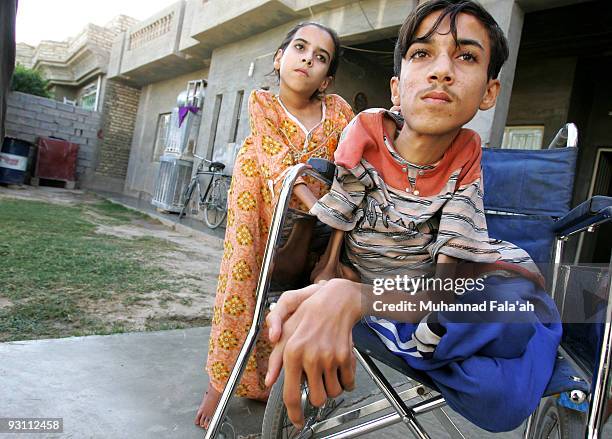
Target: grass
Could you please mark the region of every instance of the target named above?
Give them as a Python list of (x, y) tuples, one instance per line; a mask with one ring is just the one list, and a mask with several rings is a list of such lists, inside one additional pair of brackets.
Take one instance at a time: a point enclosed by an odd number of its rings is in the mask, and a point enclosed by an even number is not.
[[(129, 329), (121, 323), (106, 323), (95, 310), (96, 304), (106, 300), (114, 300), (129, 305), (142, 301), (144, 295), (152, 291), (163, 291), (176, 286), (169, 273), (151, 264), (166, 251), (176, 250), (176, 246), (168, 241), (150, 237), (127, 239), (94, 233), (97, 227), (96, 221), (108, 225), (126, 224), (137, 219), (143, 219), (142, 215), (106, 201), (72, 207), (32, 201), (14, 200), (0, 200), (0, 258), (3, 266), (0, 272), (0, 299), (8, 299), (12, 305), (0, 308), (0, 341), (5, 341), (122, 332)], [(92, 220), (91, 212), (95, 213), (96, 222)], [(148, 329), (161, 329), (150, 324)]]

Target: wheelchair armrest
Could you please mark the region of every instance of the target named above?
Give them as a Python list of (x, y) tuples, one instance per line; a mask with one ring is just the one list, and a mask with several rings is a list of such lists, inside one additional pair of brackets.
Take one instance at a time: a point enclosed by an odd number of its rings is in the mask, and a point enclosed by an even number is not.
[(327, 180), (328, 184), (331, 185), (335, 174), (335, 165), (332, 161), (321, 158), (310, 158), (307, 162), (311, 167), (321, 175), (321, 177)]
[(552, 229), (557, 235), (566, 236), (586, 230), (588, 227), (600, 224), (612, 220), (612, 197), (602, 196), (595, 196), (590, 199), (580, 204), (563, 217), (556, 221)]

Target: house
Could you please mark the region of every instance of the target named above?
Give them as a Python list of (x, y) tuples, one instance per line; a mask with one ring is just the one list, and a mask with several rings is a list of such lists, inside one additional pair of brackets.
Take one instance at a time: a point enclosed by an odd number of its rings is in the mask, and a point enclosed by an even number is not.
[[(245, 0), (238, 2), (219, 0), (182, 0), (174, 3), (145, 20), (131, 25), (114, 40), (106, 72), (107, 83), (115, 84), (106, 101), (112, 96), (112, 104), (101, 109), (116, 115), (107, 118), (98, 173), (105, 186), (146, 200), (151, 199), (159, 171), (167, 124), (179, 93), (184, 90), (188, 81), (204, 79), (208, 83), (194, 153), (208, 157), (228, 157), (248, 134), (247, 96), (251, 90), (261, 87), (276, 88), (275, 78), (270, 75), (274, 51), (288, 29), (300, 21), (311, 20), (326, 24), (337, 30), (345, 49), (333, 90), (356, 107), (390, 106), (388, 81), (392, 74), (394, 38), (404, 18), (418, 4), (418, 0)], [(497, 21), (509, 39), (510, 58), (501, 72), (502, 92), (495, 108), (478, 114), (468, 126), (479, 132), (485, 147), (545, 148), (565, 122), (575, 122), (579, 129), (579, 158), (574, 204), (596, 193), (612, 195), (612, 133), (609, 129), (611, 114), (612, 86), (605, 76), (612, 62), (612, 4), (604, 0), (481, 0)], [(57, 93), (73, 86), (69, 99), (83, 99), (97, 74), (83, 72), (80, 76), (55, 81)], [(599, 254), (612, 245), (612, 233), (604, 228), (598, 235), (587, 238), (583, 244), (585, 254)], [(54, 67), (51, 60), (45, 60), (39, 47), (38, 66), (51, 73)], [(92, 51), (88, 59), (97, 59)]]

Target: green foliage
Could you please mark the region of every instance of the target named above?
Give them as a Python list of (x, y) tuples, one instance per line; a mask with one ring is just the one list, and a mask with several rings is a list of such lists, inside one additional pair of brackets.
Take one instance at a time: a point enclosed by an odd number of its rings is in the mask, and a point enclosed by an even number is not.
[(48, 80), (44, 79), (40, 72), (26, 67), (20, 64), (17, 64), (12, 77), (11, 90), (17, 91), (43, 97), (48, 98), (52, 98), (51, 93), (47, 90)]

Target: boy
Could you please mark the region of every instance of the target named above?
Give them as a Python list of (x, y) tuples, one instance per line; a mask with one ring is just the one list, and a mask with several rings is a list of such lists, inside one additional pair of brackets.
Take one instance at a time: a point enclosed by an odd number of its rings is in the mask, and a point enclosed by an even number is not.
[[(271, 341), (278, 342), (271, 357), (266, 384), (273, 383), (283, 362), (285, 369), (284, 398), (290, 419), (298, 426), (303, 422), (299, 401), (300, 377), (305, 373), (309, 383), (311, 403), (319, 405), (354, 385), (354, 360), (351, 354), (351, 327), (363, 317), (388, 348), (414, 368), (426, 372), (442, 391), (449, 405), (478, 426), (494, 432), (514, 429), (534, 410), (550, 378), (561, 333), (555, 306), (543, 290), (543, 278), (526, 252), (509, 243), (489, 240), (484, 215), (480, 174), (480, 139), (475, 132), (461, 128), (480, 110), (493, 108), (500, 86), (497, 75), (508, 55), (507, 41), (492, 17), (480, 5), (468, 0), (434, 0), (420, 5), (407, 19), (401, 29), (395, 51), (395, 77), (391, 79), (392, 103), (402, 108), (403, 125), (383, 111), (362, 112), (346, 129), (335, 156), (338, 171), (331, 191), (310, 209), (322, 221), (346, 233), (347, 263), (338, 263), (339, 232), (335, 235), (315, 275), (317, 279), (332, 279), (283, 296), (268, 318)], [(471, 303), (477, 290), (489, 301), (510, 301), (533, 305), (533, 311), (510, 317), (522, 320), (522, 324), (473, 323), (489, 315), (471, 315), (459, 325), (446, 313), (415, 306), (399, 313), (379, 305), (404, 302), (415, 304), (440, 299), (440, 291), (416, 287), (409, 295), (376, 291), (371, 285), (399, 273), (422, 278), (458, 279), (458, 269), (465, 271), (463, 261), (476, 262), (468, 268), (484, 290), (471, 289), (471, 296), (455, 289), (457, 301)], [(357, 272), (363, 284), (349, 279), (347, 265)]]

